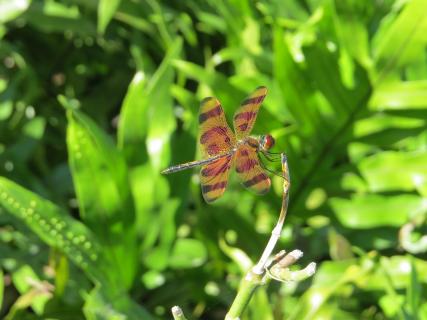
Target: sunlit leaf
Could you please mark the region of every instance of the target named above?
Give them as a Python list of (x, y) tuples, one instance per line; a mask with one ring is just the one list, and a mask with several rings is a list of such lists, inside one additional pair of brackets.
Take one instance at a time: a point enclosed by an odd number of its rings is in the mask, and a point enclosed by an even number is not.
[(393, 110), (416, 109), (427, 109), (427, 81), (423, 81), (418, 81), (397, 82), (388, 83), (376, 88), (369, 104), (371, 109), (376, 110)]
[(427, 3), (423, 0), (415, 0), (413, 1), (408, 1), (400, 13), (395, 19), (392, 24), (381, 30), (376, 34), (378, 38), (373, 40), (375, 44), (374, 51), (374, 56), (378, 65), (385, 68), (385, 72), (389, 72), (393, 67), (399, 67), (417, 59), (419, 55), (423, 53), (427, 40), (425, 36), (427, 29), (427, 16), (423, 13), (427, 11)]
[(360, 162), (359, 167), (361, 174), (368, 183), (370, 190), (377, 192), (400, 190), (414, 190), (417, 186), (426, 185), (427, 183), (427, 169), (426, 165), (427, 157), (427, 152), (415, 152), (411, 153), (397, 152), (389, 151), (391, 152), (384, 152), (364, 159)]
[(35, 293), (27, 296), (30, 297), (29, 302), (34, 311), (39, 315), (43, 313), (43, 310), (46, 304), (52, 297), (53, 286), (50, 283), (46, 282), (43, 283), (34, 271), (29, 265), (26, 265), (17, 270), (13, 273), (13, 281), (14, 285), (22, 295), (29, 292), (34, 289), (39, 292), (33, 292)]
[(173, 248), (170, 258), (169, 263), (171, 267), (180, 269), (183, 268), (192, 268), (197, 267), (201, 265), (206, 261), (207, 253), (205, 246), (199, 241), (195, 239), (178, 239)]
[(7, 211), (20, 219), (44, 241), (51, 246), (57, 248), (65, 253), (69, 259), (96, 279), (98, 277), (102, 278), (102, 272), (99, 271), (98, 264), (102, 260), (100, 245), (89, 229), (82, 223), (73, 219), (59, 207), (48, 201), (4, 178), (0, 178), (0, 203)]
[(93, 320), (103, 319), (108, 320), (142, 319), (150, 320), (154, 318), (143, 308), (130, 299), (126, 294), (121, 294), (120, 296), (110, 297), (106, 293), (102, 291), (102, 287), (95, 287), (90, 293), (86, 294), (85, 303), (83, 309), (86, 319)]
[(117, 268), (116, 276), (129, 285), (132, 281), (136, 269), (135, 256), (136, 245), (135, 232), (133, 225), (134, 219), (134, 208), (128, 180), (127, 166), (123, 157), (118, 151), (112, 141), (88, 118), (77, 110), (68, 110), (67, 114), (69, 122), (67, 130), (67, 142), (71, 169), (80, 206), (81, 217), (105, 245), (110, 248), (110, 258)]
[(109, 23), (113, 17), (121, 2), (121, 0), (99, 0), (98, 7), (98, 32), (103, 33), (104, 33)]
[(344, 226), (357, 229), (362, 229), (383, 226), (400, 226), (405, 223), (412, 213), (420, 209), (424, 204), (423, 199), (414, 195), (402, 195), (391, 197), (376, 195), (363, 195), (358, 196), (354, 196), (350, 199), (333, 198), (329, 200), (337, 218)]
[(31, 2), (31, 0), (0, 0), (0, 23), (4, 23), (7, 22), (16, 18), (25, 11), (26, 11), (29, 6)]

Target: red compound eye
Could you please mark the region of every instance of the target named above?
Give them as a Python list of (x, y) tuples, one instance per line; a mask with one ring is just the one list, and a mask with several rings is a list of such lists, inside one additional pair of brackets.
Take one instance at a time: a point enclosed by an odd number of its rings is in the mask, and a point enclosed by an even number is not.
[(264, 135), (263, 142), (263, 149), (268, 150), (274, 146), (275, 142), (274, 138), (270, 135), (266, 135), (265, 137)]

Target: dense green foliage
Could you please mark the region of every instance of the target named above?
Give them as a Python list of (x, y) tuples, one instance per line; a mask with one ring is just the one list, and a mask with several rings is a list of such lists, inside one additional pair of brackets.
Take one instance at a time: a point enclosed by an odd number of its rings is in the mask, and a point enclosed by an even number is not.
[(256, 292), (243, 319), (427, 319), (427, 250), (424, 223), (427, 210), (427, 4), (426, 0), (390, 1), (328, 0), (260, 1), (238, 0), (181, 1), (127, 0), (0, 0), (0, 274), (1, 316), (7, 319), (169, 319), (169, 307), (180, 304), (190, 319), (223, 319), (245, 270), (259, 257), (278, 216), (281, 202), (281, 178), (273, 177), (273, 189), (265, 196), (255, 196), (240, 186), (234, 174), (225, 196), (210, 206), (202, 198), (196, 169), (164, 177), (159, 172), (169, 165), (197, 159), (198, 106), (201, 99), (212, 94), (220, 99), (229, 119), (243, 98), (260, 84), (270, 88), (254, 128), (254, 134), (271, 133), (277, 141), (273, 151), (287, 153), (292, 181), (289, 212), (278, 249), (303, 249), (302, 265), (315, 260), (319, 269), (312, 279), (299, 283), (273, 284)]

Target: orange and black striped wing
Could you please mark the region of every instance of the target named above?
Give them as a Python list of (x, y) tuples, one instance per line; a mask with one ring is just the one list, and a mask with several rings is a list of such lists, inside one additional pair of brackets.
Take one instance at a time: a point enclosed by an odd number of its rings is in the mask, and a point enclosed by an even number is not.
[(240, 179), (242, 184), (247, 188), (260, 195), (267, 193), (269, 191), (271, 184), (270, 178), (267, 175), (264, 170), (261, 166), (259, 160), (258, 155), (255, 149), (247, 145), (240, 146), (236, 152), (236, 171)]
[(234, 160), (234, 152), (230, 152), (229, 154), (214, 161), (213, 162), (203, 166), (201, 169), (200, 174), (202, 193), (205, 201), (209, 203), (214, 201), (222, 196), (227, 187), (230, 170), (233, 164)]
[(237, 110), (234, 115), (233, 121), (235, 134), (238, 140), (243, 138), (249, 135), (255, 123), (258, 111), (267, 93), (267, 88), (263, 86), (259, 87), (241, 103), (241, 106)]
[(216, 155), (229, 152), (235, 146), (236, 142), (235, 137), (227, 123), (221, 104), (216, 98), (208, 97), (201, 102), (199, 118), (199, 141), (201, 152), (204, 158), (210, 157)]

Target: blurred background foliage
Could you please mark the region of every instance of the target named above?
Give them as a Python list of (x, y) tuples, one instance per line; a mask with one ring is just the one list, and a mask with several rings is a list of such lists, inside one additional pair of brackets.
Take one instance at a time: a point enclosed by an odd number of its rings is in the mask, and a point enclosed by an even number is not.
[(273, 177), (273, 191), (259, 198), (242, 188), (233, 176), (224, 197), (211, 206), (202, 201), (196, 170), (165, 177), (158, 172), (169, 165), (196, 159), (197, 114), (200, 100), (212, 94), (220, 99), (229, 118), (242, 99), (256, 87), (265, 84), (270, 90), (255, 125), (254, 134), (270, 133), (277, 139), (276, 152), (287, 152), (292, 180), (289, 212), (279, 249), (302, 249), (305, 254), (302, 264), (315, 260), (320, 266), (314, 278), (301, 283), (274, 284), (256, 293), (243, 319), (427, 319), (427, 277), (425, 216), (427, 209), (427, 2), (423, 0), (330, 0), (260, 1), (238, 0), (179, 1), (129, 0), (0, 0), (0, 281), (1, 316), (8, 319), (169, 319), (169, 307), (179, 303), (190, 318), (223, 319), (243, 273), (260, 255), (277, 218), (281, 201), (281, 180)]

